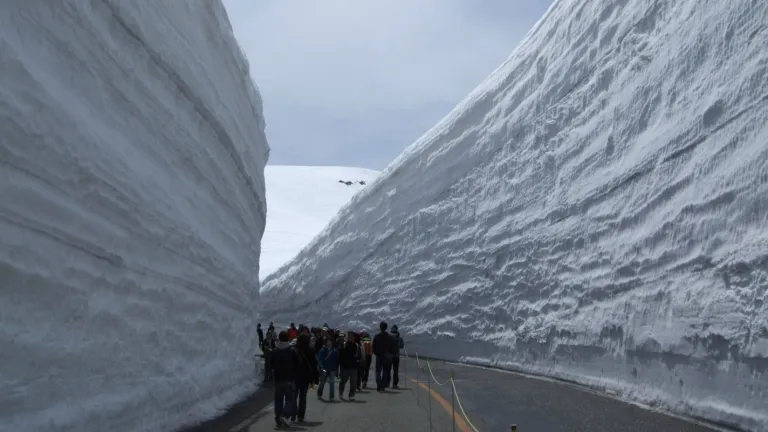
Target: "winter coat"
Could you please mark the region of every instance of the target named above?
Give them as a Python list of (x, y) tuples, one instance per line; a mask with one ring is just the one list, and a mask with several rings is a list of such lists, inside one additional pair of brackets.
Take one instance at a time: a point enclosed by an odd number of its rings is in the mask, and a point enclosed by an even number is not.
[(305, 384), (310, 383), (314, 380), (318, 366), (316, 357), (311, 349), (307, 350), (308, 349), (303, 350), (299, 348), (297, 350), (299, 354), (300, 364), (297, 375), (296, 382)]
[[(271, 354), (275, 350), (276, 346), (275, 340), (270, 337), (267, 337), (264, 342), (264, 348), (265, 354)], [(270, 336), (269, 332), (267, 336)]]
[(315, 349), (316, 355), (319, 355), (319, 352), (325, 347), (328, 337), (321, 337), (316, 340), (315, 345)]
[(375, 335), (373, 339), (373, 354), (380, 357), (390, 358), (394, 355), (395, 351), (395, 344), (394, 340), (390, 334), (384, 331)]
[(363, 349), (363, 344), (359, 342), (355, 345), (357, 345), (358, 355), (358, 368), (360, 369), (364, 369), (366, 364), (365, 359), (365, 355)]
[(300, 363), (300, 358), (296, 349), (287, 342), (279, 342), (272, 354), (271, 365), (274, 372), (274, 378), (276, 382), (294, 382), (296, 381)]
[(359, 353), (359, 349), (357, 344), (352, 342), (345, 342), (340, 353), (340, 365), (342, 369), (358, 369)]
[(392, 336), (394, 340), (394, 350), (395, 348), (394, 354), (395, 358), (400, 356), (400, 350), (404, 348), (404, 342), (398, 331), (392, 331)]
[(327, 347), (323, 347), (318, 354), (318, 363), (319, 367), (327, 371), (336, 371), (339, 365), (339, 351), (334, 347), (330, 349)]
[(362, 346), (363, 348), (363, 352), (365, 356), (371, 356), (373, 355), (372, 346), (372, 342), (370, 338), (366, 337), (367, 338), (363, 338)]

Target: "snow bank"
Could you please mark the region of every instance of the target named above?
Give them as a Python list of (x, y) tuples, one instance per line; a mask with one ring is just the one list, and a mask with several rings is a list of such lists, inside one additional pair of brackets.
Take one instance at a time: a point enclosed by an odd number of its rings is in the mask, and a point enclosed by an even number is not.
[(293, 258), (321, 232), (351, 198), (379, 175), (377, 171), (359, 168), (323, 166), (278, 166), (268, 165), (264, 172), (267, 189), (267, 204), (269, 209), (266, 226), (261, 245), (262, 249), (260, 265), (261, 277), (270, 274)]
[(0, 367), (0, 429), (11, 431), (166, 431), (213, 414), (252, 388), (255, 300), (258, 295), (258, 259), (266, 212), (263, 170), (268, 155), (260, 98), (249, 77), (247, 63), (239, 50), (223, 8), (218, 2), (64, 1), (0, 2)]
[(370, 325), (383, 318), (399, 325), (424, 354), (525, 369), (618, 391), (622, 396), (678, 412), (764, 431), (768, 426), (768, 147), (768, 2), (754, 1), (558, 0), (505, 63), (441, 122), (405, 152), (369, 188), (357, 195), (315, 242), (282, 270), (264, 280), (261, 301), (274, 320)]

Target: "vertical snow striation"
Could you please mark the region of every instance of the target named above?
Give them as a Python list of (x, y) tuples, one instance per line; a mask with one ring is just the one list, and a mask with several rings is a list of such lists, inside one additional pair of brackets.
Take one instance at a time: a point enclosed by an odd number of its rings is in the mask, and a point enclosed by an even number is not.
[(625, 398), (758, 431), (768, 426), (768, 172), (768, 2), (748, 0), (703, 3), (698, 0), (559, 0), (502, 67), (344, 208), (336, 219), (294, 261), (264, 280), (260, 305), (275, 318), (369, 326), (382, 318), (398, 324), (425, 354), (521, 369), (618, 391)]
[(0, 429), (19, 431), (167, 431), (210, 415), (252, 389), (255, 303), (258, 295), (258, 264), (266, 211), (263, 169), (268, 155), (261, 99), (249, 76), (248, 65), (235, 40), (223, 7), (218, 1), (152, 2), (109, 0), (29, 1), (0, 3), (0, 285)]

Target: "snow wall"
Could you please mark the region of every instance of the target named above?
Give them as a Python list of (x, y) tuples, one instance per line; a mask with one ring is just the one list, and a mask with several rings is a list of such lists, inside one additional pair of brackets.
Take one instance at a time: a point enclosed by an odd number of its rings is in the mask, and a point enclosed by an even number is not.
[(266, 210), (263, 171), (268, 153), (260, 97), (249, 77), (247, 62), (237, 46), (223, 6), (217, 1), (0, 1), (0, 431), (169, 431), (213, 414), (252, 389), (255, 301), (258, 295), (258, 262)]
[(757, 0), (702, 2), (698, 0), (557, 0), (509, 59), (442, 121), (404, 152), (372, 185), (353, 198), (328, 227), (290, 263), (263, 281), (260, 306), (277, 322), (294, 321), (369, 327), (384, 319), (397, 324), (422, 354), (536, 372), (618, 392), (622, 397), (676, 412), (757, 430), (768, 429), (768, 65), (768, 2)]

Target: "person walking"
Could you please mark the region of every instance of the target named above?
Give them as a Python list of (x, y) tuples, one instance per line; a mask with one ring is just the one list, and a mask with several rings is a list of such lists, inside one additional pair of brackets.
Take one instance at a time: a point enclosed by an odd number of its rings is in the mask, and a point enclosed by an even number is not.
[(392, 337), (387, 331), (388, 324), (383, 320), (380, 324), (380, 332), (374, 336), (372, 344), (373, 353), (375, 356), (375, 368), (377, 387), (377, 392), (384, 392), (389, 385), (391, 379), (390, 375), (390, 371), (394, 350), (394, 345)]
[(274, 389), (274, 403), (275, 419), (277, 427), (288, 427), (287, 418), (293, 416), (295, 411), (294, 400), (295, 402), (294, 394), (297, 377), (300, 364), (300, 358), (298, 352), (290, 344), (288, 333), (282, 330), (279, 335), (279, 341), (274, 352), (272, 354), (272, 364), (275, 384)]
[[(319, 357), (319, 353), (326, 345), (329, 338), (328, 328), (324, 327), (316, 332), (316, 337), (314, 351), (315, 349), (315, 357), (317, 358)], [(315, 385), (319, 386), (321, 375), (321, 368), (319, 365), (315, 381)]]
[(398, 389), (399, 378), (400, 350), (404, 348), (404, 342), (399, 332), (397, 325), (393, 325), (391, 335), (393, 339), (394, 351), (392, 359), (392, 371), (391, 375), (392, 379), (392, 388)]
[(366, 331), (361, 332), (363, 357), (361, 361), (361, 371), (362, 369), (361, 378), (362, 388), (366, 389), (369, 380), (369, 376), (370, 368), (372, 363), (373, 357), (372, 341), (370, 336)]
[(358, 392), (362, 390), (362, 380), (363, 372), (365, 364), (365, 356), (363, 351), (362, 338), (361, 333), (355, 333), (355, 337), (358, 354), (357, 371), (357, 380), (356, 384)]
[(357, 385), (357, 371), (359, 367), (359, 351), (354, 332), (348, 330), (346, 340), (340, 353), (340, 361), (341, 377), (339, 387), (339, 398), (344, 401), (343, 395), (346, 384), (349, 382), (349, 391), (348, 398), (351, 402), (355, 400), (355, 393)]
[(265, 367), (264, 382), (267, 382), (273, 379), (273, 365), (272, 356), (276, 348), (276, 344), (274, 335), (274, 331), (268, 331), (265, 338), (264, 345), (264, 363)]
[(289, 327), (288, 332), (289, 341), (297, 338), (299, 333), (298, 330), (293, 322), (292, 322)]
[(298, 420), (299, 423), (303, 423), (305, 418), (307, 403), (307, 394), (312, 383), (314, 382), (318, 367), (317, 360), (309, 343), (310, 339), (308, 335), (304, 334), (299, 336), (296, 347), (300, 357), (301, 363), (297, 373), (296, 384), (296, 392), (295, 401), (297, 409), (291, 419), (293, 421)]
[(320, 377), (317, 392), (318, 399), (322, 399), (323, 394), (326, 382), (330, 385), (329, 393), (330, 395), (330, 401), (333, 402), (335, 397), (335, 384), (336, 372), (339, 365), (339, 353), (334, 344), (330, 338), (326, 340), (326, 345), (322, 348), (318, 354), (318, 364), (320, 368)]
[(259, 343), (259, 347), (263, 354), (264, 350), (264, 345), (263, 347), (264, 341), (264, 333), (261, 326), (261, 323), (257, 323), (257, 332)]
[[(334, 333), (335, 335), (334, 341), (334, 345), (340, 354), (343, 350), (345, 344), (346, 334), (341, 331), (340, 329), (336, 329)], [(341, 379), (341, 363), (339, 362), (336, 373), (336, 379), (339, 380)]]

